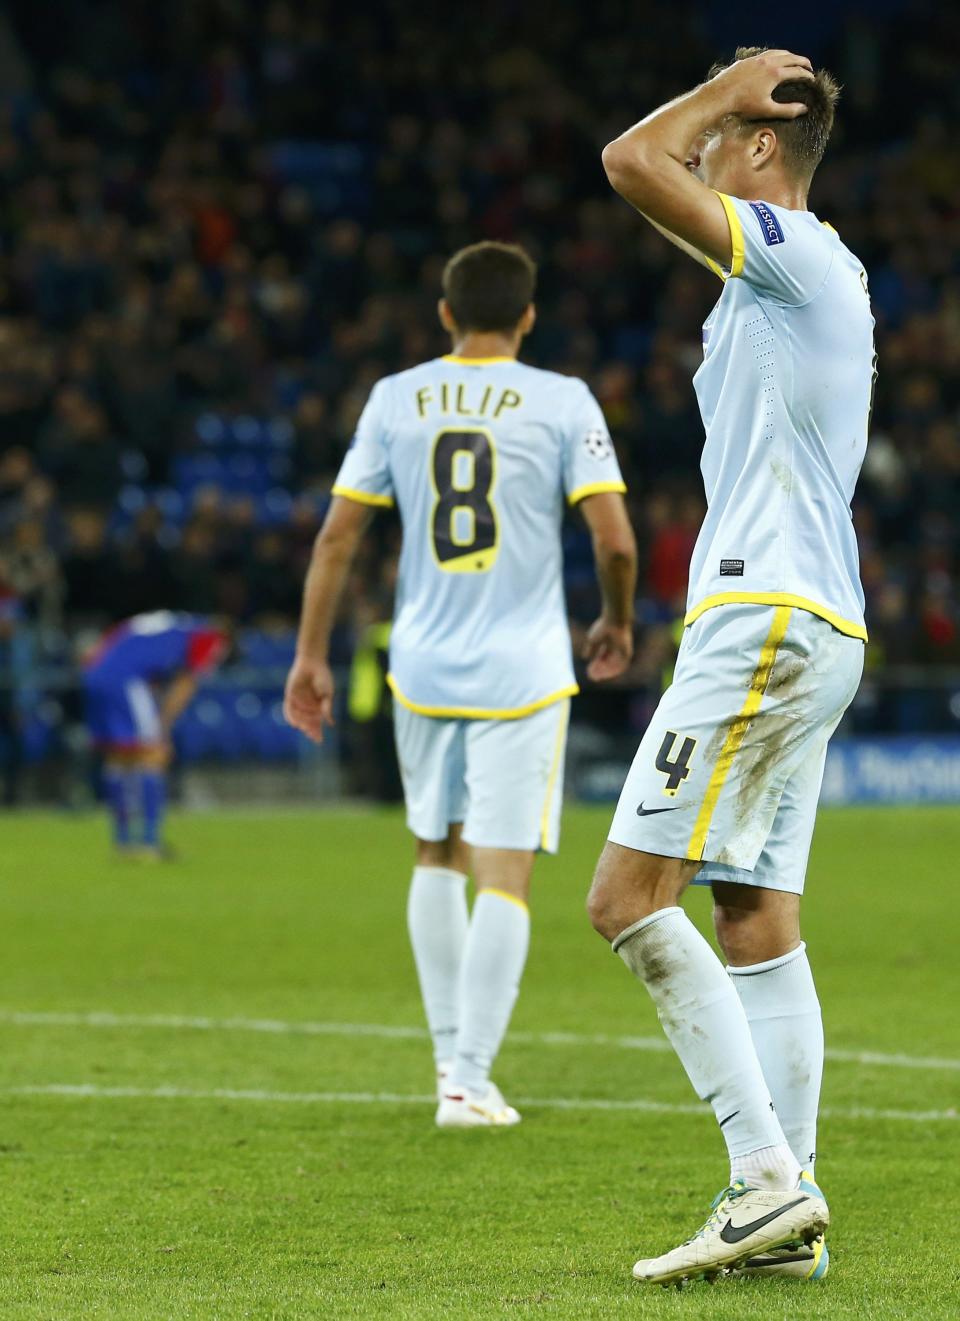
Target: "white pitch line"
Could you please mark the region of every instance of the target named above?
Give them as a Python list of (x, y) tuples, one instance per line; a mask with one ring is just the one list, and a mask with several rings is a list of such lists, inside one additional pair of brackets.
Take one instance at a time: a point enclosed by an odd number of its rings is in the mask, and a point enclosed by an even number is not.
[[(226, 1018), (161, 1014), (129, 1015), (110, 1012), (44, 1012), (0, 1010), (0, 1025), (23, 1026), (75, 1027), (101, 1029), (152, 1029), (248, 1032), (281, 1035), (362, 1037), (424, 1040), (429, 1036), (426, 1030), (416, 1026), (312, 1021), (290, 1021), (270, 1019)], [(593, 1046), (668, 1054), (672, 1049), (665, 1038), (561, 1032), (532, 1033), (510, 1032), (509, 1040), (515, 1044), (581, 1047)], [(880, 1067), (960, 1072), (960, 1059), (827, 1048), (826, 1058), (832, 1061)]]
[[(73, 1099), (120, 1099), (221, 1101), (309, 1105), (337, 1104), (433, 1106), (436, 1102), (435, 1096), (380, 1092), (276, 1092), (258, 1089), (198, 1089), (169, 1086), (146, 1088), (127, 1086), (106, 1087), (95, 1084), (36, 1084), (0, 1089), (0, 1096), (46, 1096)], [(710, 1116), (706, 1105), (654, 1101), (641, 1098), (622, 1100), (598, 1098), (520, 1098), (516, 1104), (525, 1108), (572, 1111), (636, 1112)], [(960, 1117), (957, 1109), (918, 1111), (856, 1107), (827, 1107), (821, 1113), (823, 1117), (841, 1120), (890, 1120), (917, 1123), (956, 1122)]]

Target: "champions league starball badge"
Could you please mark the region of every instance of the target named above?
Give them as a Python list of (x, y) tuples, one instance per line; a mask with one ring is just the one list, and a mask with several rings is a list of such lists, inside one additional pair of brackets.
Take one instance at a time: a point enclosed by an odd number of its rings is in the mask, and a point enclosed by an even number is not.
[(584, 443), (589, 454), (596, 460), (604, 460), (612, 454), (612, 445), (609, 435), (604, 431), (598, 428), (593, 428), (586, 434)]

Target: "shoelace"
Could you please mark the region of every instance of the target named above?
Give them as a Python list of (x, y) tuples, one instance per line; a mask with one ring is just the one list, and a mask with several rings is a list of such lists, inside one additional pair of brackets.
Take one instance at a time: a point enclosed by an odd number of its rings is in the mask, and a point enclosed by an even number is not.
[(711, 1229), (717, 1226), (725, 1211), (728, 1202), (733, 1202), (750, 1190), (743, 1180), (739, 1179), (717, 1194), (711, 1205), (711, 1213), (701, 1227), (686, 1243), (691, 1243), (697, 1239), (702, 1237)]

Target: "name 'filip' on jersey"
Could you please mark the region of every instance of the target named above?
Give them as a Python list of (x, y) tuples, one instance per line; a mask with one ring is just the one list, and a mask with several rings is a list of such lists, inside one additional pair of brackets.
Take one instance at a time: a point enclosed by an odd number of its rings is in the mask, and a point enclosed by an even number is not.
[(518, 391), (489, 384), (482, 387), (463, 382), (454, 383), (442, 382), (437, 391), (431, 386), (424, 386), (416, 391), (415, 400), (418, 416), (424, 418), (430, 413), (476, 417), (499, 418), (505, 410), (519, 408), (523, 402), (523, 397)]

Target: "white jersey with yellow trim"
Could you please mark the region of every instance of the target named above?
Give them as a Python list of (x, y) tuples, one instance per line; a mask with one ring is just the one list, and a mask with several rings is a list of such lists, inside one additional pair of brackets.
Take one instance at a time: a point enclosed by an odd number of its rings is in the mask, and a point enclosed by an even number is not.
[(484, 719), (520, 717), (577, 692), (563, 590), (561, 534), (564, 506), (594, 493), (625, 490), (603, 414), (584, 381), (527, 366), (511, 358), (467, 359), (449, 355), (379, 381), (374, 387), (336, 481), (334, 493), (372, 506), (398, 504), (404, 528), (388, 681), (401, 703), (425, 715)]
[(865, 453), (875, 367), (872, 317), (863, 266), (834, 231), (808, 212), (720, 195), (730, 226), (733, 256), (729, 272), (709, 263), (725, 281), (723, 293), (704, 325), (704, 361), (693, 379), (707, 436), (701, 464), (709, 508), (691, 562), (687, 624), (713, 606), (730, 602), (794, 606), (817, 614), (850, 636), (866, 639), (857, 544), (849, 505)]

